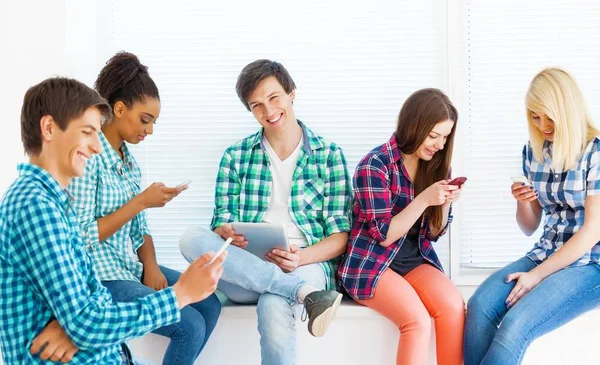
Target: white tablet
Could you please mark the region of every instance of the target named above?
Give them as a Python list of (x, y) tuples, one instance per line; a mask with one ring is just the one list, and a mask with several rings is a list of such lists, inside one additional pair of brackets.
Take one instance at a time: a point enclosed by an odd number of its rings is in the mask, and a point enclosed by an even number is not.
[(286, 226), (283, 224), (261, 223), (249, 223), (233, 222), (232, 227), (236, 234), (240, 234), (244, 236), (248, 242), (246, 249), (249, 252), (264, 260), (265, 260), (265, 255), (273, 249), (277, 248), (282, 250), (289, 251), (290, 249), (287, 237)]

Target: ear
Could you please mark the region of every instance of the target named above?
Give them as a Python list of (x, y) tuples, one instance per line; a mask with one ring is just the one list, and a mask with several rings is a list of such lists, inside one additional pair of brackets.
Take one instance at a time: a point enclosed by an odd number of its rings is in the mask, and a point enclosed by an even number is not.
[(295, 100), (295, 90), (292, 90), (290, 94), (289, 95), (290, 98), (292, 102), (292, 105)]
[(125, 104), (121, 101), (118, 101), (114, 104), (113, 109), (113, 113), (116, 118), (121, 118), (127, 108)]
[(48, 142), (52, 141), (54, 134), (54, 133), (58, 127), (55, 123), (53, 117), (49, 115), (44, 115), (40, 120), (41, 140), (47, 142)]

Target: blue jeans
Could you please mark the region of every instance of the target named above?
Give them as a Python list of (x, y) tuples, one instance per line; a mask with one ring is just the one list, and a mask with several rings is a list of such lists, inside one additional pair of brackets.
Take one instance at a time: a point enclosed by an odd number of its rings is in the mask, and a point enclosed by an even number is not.
[(527, 348), (533, 340), (560, 327), (582, 314), (600, 306), (600, 265), (596, 264), (574, 267), (568, 267), (547, 277), (508, 310), (505, 301), (516, 282), (505, 283), (508, 274), (516, 272), (528, 272), (535, 267), (535, 263), (528, 258), (524, 257), (508, 265), (492, 275), (482, 283), (468, 302), (464, 343), (465, 365), (496, 364), (508, 365), (521, 363)]
[[(221, 309), (221, 303), (214, 294), (204, 300), (187, 306), (181, 309), (181, 320), (176, 323), (156, 329), (153, 333), (170, 338), (170, 342), (163, 359), (163, 364), (192, 365), (204, 347), (218, 320)], [(101, 282), (110, 291), (114, 302), (131, 302), (141, 297), (146, 296), (156, 291), (139, 282), (122, 280)], [(179, 278), (180, 272), (161, 266), (159, 267), (165, 276), (169, 286), (173, 286)]]
[[(283, 273), (280, 268), (273, 264), (265, 261), (244, 250), (231, 245), (228, 249), (228, 256), (224, 264), (224, 270), (218, 287), (228, 298), (237, 303), (258, 303), (257, 307), (258, 319), (258, 328), (260, 335), (262, 365), (289, 365), (297, 363), (296, 346), (295, 312), (294, 308), (297, 303), (297, 297), (298, 289), (307, 282), (319, 289), (325, 289), (326, 281), (325, 274), (320, 264), (313, 264), (300, 267), (291, 274)], [(221, 238), (213, 232), (203, 228), (193, 228), (185, 232), (180, 241), (180, 247), (183, 255), (190, 262), (207, 252), (212, 250), (216, 252), (223, 242)]]

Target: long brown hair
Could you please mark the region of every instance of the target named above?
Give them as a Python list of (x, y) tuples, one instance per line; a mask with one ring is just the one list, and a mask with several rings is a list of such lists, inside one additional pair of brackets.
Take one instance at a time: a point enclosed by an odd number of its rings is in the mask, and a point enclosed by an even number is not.
[[(444, 149), (435, 154), (430, 161), (419, 160), (417, 173), (413, 182), (415, 189), (415, 196), (422, 192), (432, 184), (449, 177), (456, 124), (458, 117), (458, 112), (449, 99), (442, 91), (434, 88), (429, 88), (416, 91), (405, 101), (399, 114), (395, 135), (399, 149), (403, 154), (413, 154), (425, 140), (437, 123), (449, 120), (456, 122), (447, 138)], [(441, 206), (431, 206), (425, 210), (424, 215), (429, 218), (430, 225), (433, 229), (432, 234), (438, 233), (443, 229), (442, 225), (443, 219)]]

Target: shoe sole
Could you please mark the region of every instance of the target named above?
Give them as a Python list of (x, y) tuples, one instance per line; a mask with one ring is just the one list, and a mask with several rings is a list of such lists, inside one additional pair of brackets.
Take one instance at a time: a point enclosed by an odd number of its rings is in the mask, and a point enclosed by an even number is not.
[(335, 317), (343, 296), (339, 293), (332, 306), (327, 309), (320, 315), (313, 320), (311, 327), (308, 331), (315, 337), (320, 337), (324, 335), (328, 329), (331, 323)]

